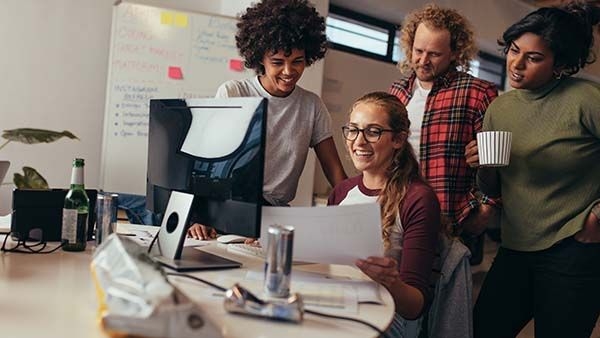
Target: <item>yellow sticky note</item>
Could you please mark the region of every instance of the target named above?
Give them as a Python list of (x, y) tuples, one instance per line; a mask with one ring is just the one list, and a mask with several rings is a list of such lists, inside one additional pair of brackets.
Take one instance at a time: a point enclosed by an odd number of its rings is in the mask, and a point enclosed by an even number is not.
[(169, 12), (162, 12), (161, 15), (161, 24), (166, 25), (172, 25), (173, 23), (173, 13)]
[(176, 13), (175, 16), (175, 25), (181, 27), (187, 27), (188, 25), (188, 17), (186, 14)]

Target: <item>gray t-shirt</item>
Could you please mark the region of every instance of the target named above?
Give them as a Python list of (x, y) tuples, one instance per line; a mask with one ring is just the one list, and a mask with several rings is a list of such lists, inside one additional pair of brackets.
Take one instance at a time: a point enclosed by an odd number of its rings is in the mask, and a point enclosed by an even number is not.
[(295, 196), (298, 182), (306, 160), (309, 148), (332, 136), (331, 127), (331, 118), (327, 109), (319, 96), (296, 85), (294, 91), (286, 97), (278, 97), (270, 95), (261, 85), (257, 75), (255, 77), (243, 80), (232, 80), (223, 84), (218, 88), (216, 97), (263, 97), (268, 99), (266, 147), (263, 193), (265, 200), (274, 205), (287, 205)]

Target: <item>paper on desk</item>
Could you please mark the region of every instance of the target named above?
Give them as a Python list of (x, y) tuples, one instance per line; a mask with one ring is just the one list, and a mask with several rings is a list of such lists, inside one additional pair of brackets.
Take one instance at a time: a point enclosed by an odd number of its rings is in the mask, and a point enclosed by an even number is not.
[[(354, 289), (350, 287), (331, 284), (326, 285), (311, 283), (306, 283), (299, 282), (292, 283), (290, 293), (300, 293), (305, 308), (327, 313), (332, 314), (358, 314), (358, 304), (357, 295)], [(228, 277), (222, 277), (218, 279), (217, 284), (225, 286), (237, 283), (241, 285), (262, 300), (276, 302), (282, 300), (278, 298), (271, 298), (265, 295), (263, 291), (263, 282), (260, 280), (248, 278), (241, 280)], [(219, 293), (211, 292), (211, 296), (222, 297), (223, 293)]]
[(10, 232), (11, 224), (11, 220), (12, 214), (7, 214), (9, 215), (1, 216), (0, 217), (0, 232)]
[[(291, 283), (292, 288), (296, 285), (302, 285), (305, 287), (311, 285), (315, 286), (341, 288), (350, 288), (353, 292), (354, 297), (358, 303), (366, 303), (383, 304), (380, 294), (379, 286), (376, 282), (368, 280), (358, 280), (336, 276), (329, 276), (317, 273), (293, 270)], [(246, 280), (252, 280), (263, 281), (265, 272), (249, 270), (246, 275)]]
[[(117, 233), (120, 234), (130, 235), (132, 240), (139, 244), (143, 246), (149, 246), (152, 240), (157, 233), (159, 229), (158, 227), (148, 226), (141, 227), (137, 226), (137, 227), (120, 227)], [(210, 241), (199, 240), (191, 238), (186, 238), (184, 242), (184, 247), (196, 247), (208, 245)]]
[(356, 259), (383, 255), (383, 244), (381, 236), (380, 206), (375, 203), (344, 206), (312, 207), (262, 207), (261, 240), (266, 245), (267, 232), (269, 225), (276, 224), (290, 225), (294, 226), (293, 260), (298, 261), (303, 261), (332, 264), (342, 264), (354, 266)]

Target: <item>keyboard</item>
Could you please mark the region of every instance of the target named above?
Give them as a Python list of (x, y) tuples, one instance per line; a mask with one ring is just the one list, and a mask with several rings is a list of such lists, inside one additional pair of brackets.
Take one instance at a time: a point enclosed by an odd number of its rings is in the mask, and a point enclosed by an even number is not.
[(266, 255), (266, 250), (262, 247), (249, 244), (239, 243), (234, 244), (228, 244), (227, 247), (228, 252), (240, 254), (257, 258), (264, 259)]

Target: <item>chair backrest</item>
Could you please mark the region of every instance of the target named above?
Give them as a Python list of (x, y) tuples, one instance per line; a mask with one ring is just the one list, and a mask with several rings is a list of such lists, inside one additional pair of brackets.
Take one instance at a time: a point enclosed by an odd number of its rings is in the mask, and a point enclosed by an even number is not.
[(441, 235), (439, 243), (439, 261), (434, 266), (433, 274), (436, 279), (434, 297), (433, 301), (427, 316), (427, 327), (423, 330), (428, 338), (473, 338), (472, 319), (472, 279), (469, 261), (471, 254), (467, 247), (457, 239), (451, 239)]

